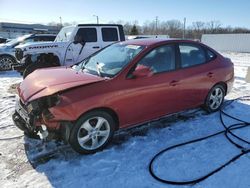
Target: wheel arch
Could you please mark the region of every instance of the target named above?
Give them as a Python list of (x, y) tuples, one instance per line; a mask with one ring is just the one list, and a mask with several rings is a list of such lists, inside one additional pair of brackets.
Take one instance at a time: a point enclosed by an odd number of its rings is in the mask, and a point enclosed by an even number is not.
[(221, 81), (216, 83), (208, 90), (208, 91), (204, 100), (205, 101), (206, 101), (209, 93), (211, 89), (217, 85), (222, 85), (224, 87), (225, 91), (225, 97), (227, 93), (227, 84), (225, 82)]
[(55, 62), (57, 66), (60, 66), (61, 65), (59, 56), (57, 56), (59, 55), (52, 52), (48, 52), (50, 53), (45, 53), (33, 54), (30, 55), (38, 55), (38, 57), (40, 57), (44, 56), (49, 58), (53, 58), (54, 57), (56, 59)]
[(221, 81), (219, 82), (218, 82), (215, 84), (214, 84), (212, 88), (216, 86), (217, 85), (222, 85), (224, 87), (225, 91), (225, 96), (227, 93), (227, 88), (228, 90), (227, 85), (225, 82)]

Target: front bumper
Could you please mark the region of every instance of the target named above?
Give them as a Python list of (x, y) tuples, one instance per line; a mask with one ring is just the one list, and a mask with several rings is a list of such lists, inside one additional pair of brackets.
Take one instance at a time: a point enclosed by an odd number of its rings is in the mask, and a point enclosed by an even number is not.
[(46, 117), (44, 117), (44, 114), (36, 115), (32, 113), (32, 108), (30, 114), (28, 111), (29, 106), (25, 106), (20, 100), (17, 100), (16, 103), (15, 109), (15, 113), (12, 115), (12, 119), (14, 123), (18, 128), (27, 133), (35, 135), (40, 134), (38, 133), (43, 134), (44, 130), (44, 127), (46, 127), (46, 132), (48, 131), (49, 135), (50, 133), (50, 138), (54, 137), (54, 136), (60, 132), (60, 122), (57, 121), (51, 122), (47, 120), (46, 122)]
[(19, 62), (24, 56), (23, 53), (23, 50), (18, 48), (17, 50), (16, 48), (15, 55), (15, 56)]
[(12, 119), (15, 125), (20, 129), (26, 132), (36, 132), (36, 128), (33, 124), (33, 120), (34, 118), (30, 115), (28, 113), (25, 108), (24, 108), (19, 100), (18, 101), (17, 99), (15, 108), (15, 112), (12, 116)]

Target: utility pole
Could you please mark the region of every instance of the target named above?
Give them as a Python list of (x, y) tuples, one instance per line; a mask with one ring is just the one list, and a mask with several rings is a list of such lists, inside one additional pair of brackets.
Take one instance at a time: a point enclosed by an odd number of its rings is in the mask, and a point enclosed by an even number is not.
[(98, 25), (99, 23), (99, 17), (97, 15), (93, 15), (95, 18), (96, 16), (97, 22)]
[(184, 20), (183, 27), (183, 39), (185, 39), (185, 35), (186, 25), (186, 17), (184, 17), (184, 18), (183, 22)]
[(158, 36), (158, 27), (157, 29), (158, 25), (158, 16), (156, 16), (155, 23), (156, 36), (157, 34)]
[(60, 18), (60, 24), (62, 28), (62, 17), (60, 15), (59, 20)]

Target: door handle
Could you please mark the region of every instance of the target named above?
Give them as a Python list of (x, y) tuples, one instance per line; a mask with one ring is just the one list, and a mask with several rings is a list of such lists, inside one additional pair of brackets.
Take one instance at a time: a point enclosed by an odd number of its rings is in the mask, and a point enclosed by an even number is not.
[(175, 86), (179, 84), (179, 81), (174, 80), (172, 81), (171, 81), (169, 85), (171, 86)]
[(95, 46), (92, 48), (97, 49), (101, 48), (99, 47), (101, 46)]
[(208, 75), (207, 76), (210, 78), (212, 78), (214, 73), (210, 72), (206, 74)]

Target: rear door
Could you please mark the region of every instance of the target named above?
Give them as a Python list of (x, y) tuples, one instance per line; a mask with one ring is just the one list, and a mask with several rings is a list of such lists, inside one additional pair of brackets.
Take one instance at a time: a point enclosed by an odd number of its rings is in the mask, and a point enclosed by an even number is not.
[(215, 80), (214, 76), (215, 72), (215, 56), (212, 52), (200, 45), (196, 43), (179, 43), (179, 56), (178, 69), (176, 72), (176, 80), (178, 83), (180, 91), (179, 95), (179, 104), (181, 109), (187, 109), (192, 107), (196, 107), (199, 105), (203, 104), (207, 94), (211, 87), (215, 84)]
[(121, 40), (120, 38), (119, 31), (117, 26), (104, 26), (100, 27), (100, 35), (102, 39), (101, 42), (101, 47), (103, 48), (113, 43)]

